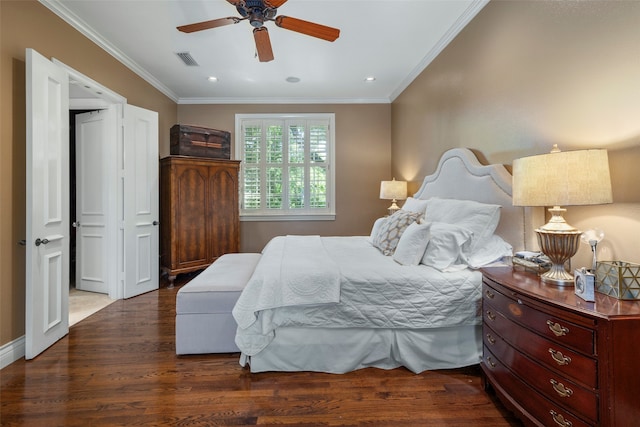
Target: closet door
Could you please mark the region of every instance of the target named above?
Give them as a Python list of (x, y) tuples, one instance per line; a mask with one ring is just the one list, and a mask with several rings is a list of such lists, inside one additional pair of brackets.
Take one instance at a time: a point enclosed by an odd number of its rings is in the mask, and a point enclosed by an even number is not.
[(158, 113), (126, 104), (124, 110), (124, 140), (123, 145), (124, 177), (124, 207), (123, 211), (124, 221), (124, 255), (123, 259), (124, 297), (128, 298), (157, 289), (159, 285), (159, 202), (158, 167)]
[(25, 359), (32, 359), (68, 333), (68, 301), (70, 254), (69, 240), (70, 232), (69, 185), (68, 82), (69, 78), (66, 72), (32, 49), (26, 49), (26, 265)]

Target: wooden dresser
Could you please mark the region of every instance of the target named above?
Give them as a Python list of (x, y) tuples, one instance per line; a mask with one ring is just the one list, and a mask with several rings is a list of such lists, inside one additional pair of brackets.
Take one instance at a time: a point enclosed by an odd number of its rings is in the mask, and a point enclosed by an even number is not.
[(226, 253), (239, 252), (239, 226), (238, 183), (239, 161), (177, 156), (170, 156), (160, 160), (160, 265), (169, 277), (170, 286), (173, 286), (176, 275), (206, 268), (218, 257)]
[(542, 283), (535, 274), (500, 267), (483, 269), (483, 358), (481, 365), (486, 388), (492, 388), (503, 403), (520, 417), (526, 425), (567, 427), (602, 426), (626, 427), (640, 424), (640, 301), (623, 301), (597, 293), (595, 303), (586, 302), (575, 296), (573, 287), (561, 288)]

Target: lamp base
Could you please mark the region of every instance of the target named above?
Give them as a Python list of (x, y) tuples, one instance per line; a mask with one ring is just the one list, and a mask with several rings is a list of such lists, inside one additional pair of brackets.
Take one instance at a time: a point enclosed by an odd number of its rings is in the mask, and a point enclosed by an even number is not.
[(570, 231), (563, 231), (547, 230), (543, 228), (535, 230), (540, 248), (543, 253), (548, 256), (552, 264), (551, 269), (540, 276), (541, 280), (546, 283), (561, 286), (574, 286), (574, 278), (572, 274), (565, 269), (565, 264), (577, 252), (582, 232), (578, 230)]
[(391, 206), (388, 209), (389, 215), (392, 215), (399, 210), (400, 210), (400, 208), (397, 204), (396, 199), (393, 199), (392, 202)]

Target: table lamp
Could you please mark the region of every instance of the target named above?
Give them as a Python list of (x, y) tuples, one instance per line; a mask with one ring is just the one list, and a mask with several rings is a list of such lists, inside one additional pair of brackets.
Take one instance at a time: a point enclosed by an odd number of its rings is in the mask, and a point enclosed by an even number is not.
[(388, 209), (390, 215), (400, 209), (397, 205), (397, 200), (402, 200), (406, 199), (407, 195), (407, 181), (396, 181), (394, 177), (392, 181), (382, 181), (380, 188), (380, 199), (392, 200), (392, 204)]
[(551, 218), (547, 224), (535, 230), (541, 251), (548, 256), (552, 264), (551, 269), (541, 275), (541, 280), (546, 283), (563, 286), (572, 286), (574, 282), (573, 275), (565, 269), (564, 265), (577, 252), (582, 232), (566, 222), (562, 214), (567, 210), (559, 206), (590, 205), (612, 203), (612, 194), (607, 151), (603, 149), (595, 149), (561, 152), (555, 144), (550, 154), (526, 157), (514, 160), (513, 167), (513, 206), (550, 206)]

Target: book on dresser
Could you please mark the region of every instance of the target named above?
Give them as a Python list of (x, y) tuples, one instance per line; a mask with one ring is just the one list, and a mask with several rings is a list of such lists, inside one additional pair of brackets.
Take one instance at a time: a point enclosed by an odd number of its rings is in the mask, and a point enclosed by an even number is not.
[(507, 408), (517, 414), (526, 425), (572, 427), (603, 426), (607, 427), (640, 425), (640, 384), (638, 371), (640, 364), (640, 301), (622, 301), (596, 292), (595, 302), (587, 302), (575, 295), (573, 286), (559, 287), (541, 282), (536, 274), (507, 267), (483, 268), (482, 308), (483, 312), (483, 357), (481, 364), (485, 388), (493, 391)]
[(239, 252), (239, 222), (238, 185), (239, 161), (180, 156), (171, 155), (160, 160), (160, 263), (162, 270), (169, 276), (169, 287), (172, 287), (176, 275), (204, 269), (223, 254)]

